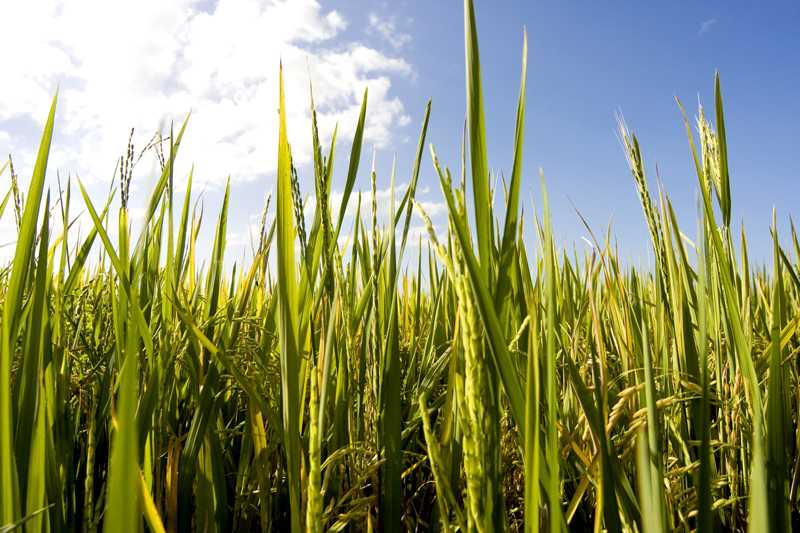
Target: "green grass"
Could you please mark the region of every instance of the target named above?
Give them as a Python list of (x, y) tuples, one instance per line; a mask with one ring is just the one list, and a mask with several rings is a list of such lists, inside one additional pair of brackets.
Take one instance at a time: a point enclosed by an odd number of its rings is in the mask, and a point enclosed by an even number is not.
[[(638, 141), (621, 121), (621, 134), (655, 254), (650, 266), (630, 266), (612, 250), (610, 234), (595, 236), (592, 249), (557, 248), (542, 176), (543, 217), (533, 216), (534, 239), (524, 239), (520, 197), (525, 109), (527, 38), (522, 39), (522, 72), (510, 179), (500, 191), (489, 188), (477, 28), (470, 0), (465, 1), (467, 116), (459, 181), (425, 144), (431, 104), (426, 107), (410, 184), (403, 198), (392, 198), (389, 218), (379, 227), (374, 196), (378, 181), (394, 186), (396, 175), (372, 174), (371, 219), (361, 218), (361, 192), (353, 199), (368, 104), (365, 92), (338, 218), (329, 203), (335, 144), (323, 156), (312, 99), (313, 188), (318, 199), (311, 221), (304, 218), (303, 196), (287, 138), (282, 73), (277, 188), (274, 223), (265, 209), (252, 263), (224, 269), (229, 187), (225, 195), (209, 263), (200, 269), (195, 245), (203, 219), (190, 183), (183, 199), (173, 195), (173, 170), (187, 123), (171, 136), (140, 234), (131, 239), (126, 196), (132, 173), (132, 147), (121, 166), (120, 191), (95, 204), (77, 181), (94, 226), (81, 242), (69, 242), (55, 228), (69, 227), (72, 180), (57, 194), (44, 188), (56, 103), (54, 99), (29, 189), (22, 195), (11, 164), (0, 170), (12, 183), (0, 211), (13, 210), (18, 231), (14, 260), (0, 270), (0, 484), (0, 531), (466, 531), (483, 533), (509, 531), (786, 531), (800, 523), (798, 434), (800, 290), (800, 245), (792, 227), (789, 250), (782, 248), (773, 224), (773, 268), (750, 266), (745, 235), (734, 235), (721, 89), (717, 77), (713, 127), (700, 107), (696, 132), (685, 122), (698, 178), (698, 233), (694, 243), (680, 230), (668, 196), (649, 189)], [(414, 194), (429, 151), (447, 209), (447, 228), (436, 233)], [(428, 248), (407, 239), (414, 207), (429, 227)], [(340, 236), (345, 208), (353, 202), (359, 206), (350, 234)], [(119, 233), (115, 246), (107, 232), (113, 211), (118, 209)], [(505, 203), (502, 224), (492, 205), (497, 193)]]

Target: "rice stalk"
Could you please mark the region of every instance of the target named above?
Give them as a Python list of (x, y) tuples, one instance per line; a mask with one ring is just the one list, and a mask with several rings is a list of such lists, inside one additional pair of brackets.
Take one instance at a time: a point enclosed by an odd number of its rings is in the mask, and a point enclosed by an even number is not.
[[(0, 484), (0, 530), (42, 530), (255, 531), (565, 531), (779, 531), (797, 522), (800, 463), (796, 438), (800, 304), (799, 243), (794, 231), (781, 247), (774, 214), (772, 268), (753, 263), (744, 231), (734, 247), (730, 221), (730, 178), (719, 78), (715, 80), (715, 117), (699, 109), (695, 134), (683, 116), (698, 177), (700, 218), (696, 243), (682, 233), (671, 199), (659, 183), (657, 202), (647, 187), (639, 142), (620, 118), (623, 144), (656, 255), (654, 265), (633, 265), (615, 249), (610, 227), (582, 249), (557, 244), (546, 194), (543, 218), (534, 213), (535, 249), (528, 252), (520, 209), (526, 70), (526, 38), (509, 182), (504, 179), (505, 217), (494, 217), (485, 146), (487, 142), (474, 10), (464, 2), (468, 102), (459, 185), (430, 149), (447, 210), (446, 226), (428, 217), (416, 195), (431, 106), (428, 102), (414, 163), (394, 160), (389, 187), (407, 170), (411, 183), (398, 203), (392, 193), (386, 221), (379, 220), (377, 163), (372, 159), (370, 216), (362, 220), (360, 192), (351, 231), (339, 236), (356, 182), (366, 119), (366, 92), (356, 126), (338, 219), (330, 203), (336, 139), (324, 158), (316, 124), (312, 126), (313, 169), (292, 166), (281, 77), (276, 221), (267, 225), (268, 195), (250, 263), (226, 268), (230, 188), (226, 186), (209, 261), (204, 261), (197, 246), (204, 213), (189, 170), (186, 195), (175, 197), (176, 159), (187, 122), (176, 135), (156, 133), (136, 157), (131, 136), (101, 208), (77, 180), (92, 228), (77, 239), (71, 231), (71, 178), (52, 203), (44, 180), (55, 118), (54, 97), (29, 189), (24, 195), (15, 170), (0, 212), (11, 202), (18, 234), (13, 262), (0, 269)], [(131, 235), (130, 186), (144, 151), (155, 149), (161, 171), (146, 205), (139, 235)], [(413, 210), (422, 218), (429, 238), (427, 262), (421, 244), (404, 258)], [(313, 175), (317, 203), (312, 224), (306, 225), (300, 189)], [(116, 234), (111, 237), (110, 212), (118, 208)]]

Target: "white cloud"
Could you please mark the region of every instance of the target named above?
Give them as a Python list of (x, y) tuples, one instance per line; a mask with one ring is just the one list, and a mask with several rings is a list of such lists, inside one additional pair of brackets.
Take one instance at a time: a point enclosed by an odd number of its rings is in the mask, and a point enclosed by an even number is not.
[[(34, 0), (0, 4), (0, 20), (11, 21), (0, 34), (0, 70), (15, 82), (0, 85), (0, 128), (10, 134), (0, 140), (14, 155), (19, 175), (30, 176), (39, 142), (34, 146), (19, 132), (19, 123), (43, 126), (56, 84), (60, 81), (57, 127), (61, 133), (50, 153), (51, 169), (77, 172), (84, 183), (107, 183), (124, 151), (131, 126), (135, 127), (134, 143), (137, 154), (165, 118), (176, 120), (176, 132), (190, 107), (193, 111), (177, 162), (195, 165), (194, 183), (220, 188), (230, 173), (233, 182), (250, 180), (274, 173), (277, 163), (278, 62), (283, 62), (289, 136), (296, 166), (310, 163), (310, 106), (308, 79), (310, 69), (321, 137), (329, 143), (338, 119), (340, 141), (349, 142), (356, 124), (365, 87), (370, 87), (365, 142), (382, 147), (396, 141), (396, 129), (410, 123), (399, 98), (391, 94), (392, 79), (413, 74), (413, 67), (402, 58), (392, 57), (357, 42), (342, 43), (341, 35), (348, 23), (337, 11), (326, 11), (315, 0), (218, 0), (211, 13), (202, 11), (194, 0), (144, 0), (134, 3), (105, 2), (101, 0)], [(148, 168), (152, 157), (141, 164)]]
[(700, 37), (705, 34), (716, 21), (716, 19), (710, 19), (708, 20), (703, 22), (697, 35), (697, 37)]
[(370, 33), (376, 33), (388, 42), (391, 46), (397, 50), (401, 49), (405, 44), (411, 41), (411, 35), (400, 33), (396, 30), (394, 15), (385, 19), (381, 19), (377, 14), (369, 14), (369, 21), (370, 25), (369, 30)]

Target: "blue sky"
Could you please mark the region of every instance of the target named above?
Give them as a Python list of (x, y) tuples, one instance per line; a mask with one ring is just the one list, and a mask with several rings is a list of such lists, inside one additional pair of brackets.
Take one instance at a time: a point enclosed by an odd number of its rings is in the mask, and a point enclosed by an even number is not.
[[(310, 68), (325, 150), (339, 121), (332, 198), (343, 186), (357, 114), (364, 88), (369, 86), (368, 122), (357, 187), (368, 192), (373, 146), (376, 154), (380, 206), (385, 213), (393, 153), (397, 152), (397, 183), (408, 183), (426, 102), (433, 99), (427, 142), (434, 144), (440, 161), (459, 174), (465, 102), (463, 6), (458, 2), (261, 2), (246, 0), (144, 2), (119, 8), (103, 2), (38, 0), (3, 4), (0, 18), (18, 22), (0, 37), (2, 48), (19, 50), (0, 59), (6, 82), (0, 86), (0, 154), (11, 153), (24, 183), (29, 180), (44, 120), (57, 83), (61, 84), (49, 174), (55, 191), (55, 173), (79, 175), (96, 204), (103, 203), (118, 156), (123, 154), (132, 125), (137, 153), (165, 120), (179, 122), (194, 108), (176, 166), (179, 188), (195, 163), (194, 192), (203, 192), (205, 212), (201, 248), (211, 240), (226, 178), (231, 175), (228, 259), (249, 258), (248, 223), (257, 233), (266, 194), (274, 187), (277, 139), (277, 65), (282, 57), (286, 76), (289, 135), (304, 191), (312, 185), (308, 84)], [(516, 106), (520, 82), (523, 27), (529, 38), (523, 196), (527, 236), (533, 236), (531, 197), (541, 207), (540, 166), (544, 169), (557, 239), (572, 244), (588, 234), (570, 202), (570, 198), (599, 237), (613, 213), (612, 233), (624, 258), (646, 256), (649, 239), (633, 181), (617, 138), (615, 112), (621, 111), (640, 143), (652, 191), (655, 187), (655, 160), (685, 235), (696, 236), (695, 174), (682, 116), (673, 96), (682, 100), (692, 125), (699, 101), (713, 116), (714, 72), (719, 69), (726, 115), (735, 234), (743, 217), (752, 259), (771, 258), (769, 227), (776, 206), (782, 243), (787, 242), (789, 215), (798, 201), (800, 117), (797, 88), (800, 77), (800, 3), (475, 2), (483, 77), (489, 164), (496, 171), (510, 169)], [(439, 232), (446, 229), (441, 193), (426, 149), (418, 194)], [(144, 205), (154, 159), (147, 154), (135, 169), (132, 196), (133, 220)], [(8, 211), (0, 223), (0, 245), (14, 240), (13, 216)], [(423, 234), (421, 220), (415, 219), (411, 230)], [(501, 196), (494, 205), (502, 213)]]

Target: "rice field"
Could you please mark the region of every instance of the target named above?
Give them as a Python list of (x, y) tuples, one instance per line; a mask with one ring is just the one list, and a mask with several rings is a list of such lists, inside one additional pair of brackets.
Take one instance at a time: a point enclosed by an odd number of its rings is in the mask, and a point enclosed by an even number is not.
[[(334, 150), (320, 145), (312, 108), (314, 215), (308, 219), (287, 138), (282, 73), (276, 197), (266, 205), (252, 263), (224, 269), (228, 190), (217, 220), (212, 256), (205, 262), (195, 250), (202, 218), (190, 180), (184, 196), (175, 196), (173, 168), (187, 122), (164, 139), (160, 174), (138, 236), (131, 236), (127, 201), (135, 153), (129, 144), (110, 197), (90, 199), (77, 178), (60, 191), (44, 190), (57, 97), (53, 101), (30, 186), (24, 194), (10, 163), (0, 175), (13, 183), (0, 207), (13, 213), (18, 231), (14, 260), (0, 269), (0, 485), (0, 531), (300, 532), (433, 531), (491, 532), (586, 531), (600, 532), (789, 531), (799, 526), (800, 457), (798, 444), (800, 288), (800, 244), (792, 226), (791, 249), (782, 248), (774, 225), (772, 270), (751, 265), (744, 233), (731, 226), (731, 203), (722, 97), (717, 77), (712, 126), (701, 107), (694, 122), (686, 118), (687, 154), (696, 163), (698, 193), (697, 226), (679, 228), (669, 197), (648, 187), (637, 139), (620, 121), (620, 134), (650, 234), (654, 263), (636, 268), (614, 254), (611, 235), (593, 235), (594, 248), (556, 247), (542, 175), (543, 213), (534, 214), (533, 250), (523, 240), (520, 187), (534, 179), (522, 175), (527, 43), (522, 50), (522, 73), (510, 178), (499, 191), (489, 188), (478, 43), (471, 0), (465, 0), (467, 111), (463, 158), (454, 177), (425, 140), (431, 104), (426, 109), (410, 185), (401, 199), (392, 197), (388, 220), (379, 225), (375, 205), (377, 175), (358, 176), (367, 104), (365, 92), (340, 207), (329, 202)], [(420, 166), (434, 165), (449, 215), (446, 231), (436, 231), (415, 197)], [(81, 194), (94, 226), (79, 243), (66, 240), (72, 196)], [(414, 210), (427, 222), (427, 247), (407, 238)], [(346, 205), (372, 205), (370, 218), (357, 209), (350, 234), (343, 223)], [(371, 182), (372, 195), (352, 194), (356, 180)], [(505, 205), (501, 223), (490, 199), (500, 194)], [(112, 215), (118, 217), (119, 235), (108, 235)]]

